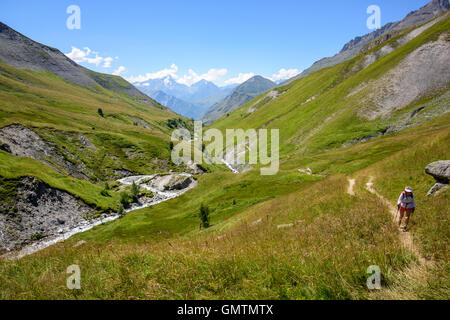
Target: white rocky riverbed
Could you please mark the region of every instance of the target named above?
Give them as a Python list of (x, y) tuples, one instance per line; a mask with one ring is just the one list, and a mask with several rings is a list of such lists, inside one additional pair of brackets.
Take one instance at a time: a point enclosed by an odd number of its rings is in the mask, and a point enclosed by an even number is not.
[[(134, 182), (142, 188), (153, 193), (153, 198), (148, 198), (144, 197), (140, 198), (138, 203), (133, 203), (125, 212), (129, 212), (156, 205), (163, 202), (177, 197), (196, 186), (197, 182), (190, 174), (184, 173), (172, 173), (165, 175), (152, 175), (132, 176), (117, 180), (121, 185), (126, 186), (130, 185)], [(25, 246), (19, 250), (8, 252), (0, 257), (8, 259), (19, 259), (23, 257), (39, 251), (57, 243), (65, 240), (76, 234), (84, 232), (89, 230), (96, 226), (116, 220), (120, 217), (117, 213), (110, 215), (103, 215), (99, 218), (90, 220), (84, 220), (74, 227), (69, 230), (59, 230), (56, 234), (47, 237), (41, 240)], [(0, 235), (3, 239), (3, 232)]]

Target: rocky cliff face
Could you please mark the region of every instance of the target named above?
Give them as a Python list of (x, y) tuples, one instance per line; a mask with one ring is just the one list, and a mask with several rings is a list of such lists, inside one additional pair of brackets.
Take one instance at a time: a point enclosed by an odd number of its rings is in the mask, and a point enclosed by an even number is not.
[(81, 201), (66, 192), (52, 188), (45, 183), (33, 177), (26, 177), (19, 180), (12, 181), (16, 186), (13, 197), (7, 201), (3, 201), (0, 205), (0, 251), (10, 250), (21, 247), (25, 245), (49, 236), (65, 233), (86, 222), (86, 219), (92, 218), (97, 212)]
[(438, 40), (425, 44), (411, 53), (400, 63), (394, 68), (379, 79), (369, 84), (371, 94), (368, 94), (370, 101), (376, 107), (364, 108), (361, 109), (361, 116), (373, 120), (380, 116), (385, 116), (408, 105), (414, 101), (432, 92), (437, 92), (447, 89), (450, 84), (450, 43), (446, 40), (449, 34), (443, 34)]
[(339, 53), (332, 57), (324, 58), (316, 62), (309, 68), (305, 70), (300, 74), (288, 81), (290, 81), (304, 77), (318, 70), (341, 63), (354, 57), (367, 45), (371, 42), (380, 37), (390, 37), (390, 34), (395, 34), (396, 31), (408, 28), (413, 26), (417, 26), (422, 24), (441, 15), (450, 9), (450, 0), (433, 0), (425, 6), (418, 10), (410, 13), (401, 21), (386, 24), (381, 28), (363, 36), (357, 37), (345, 44)]
[(226, 98), (209, 108), (202, 117), (202, 120), (208, 123), (212, 122), (229, 112), (233, 111), (259, 95), (260, 94), (273, 88), (277, 85), (273, 82), (260, 76), (255, 76), (240, 85), (233, 90)]
[(340, 53), (356, 49), (360, 50), (365, 45), (379, 37), (395, 31), (405, 29), (413, 26), (417, 26), (437, 17), (447, 11), (450, 7), (449, 0), (433, 0), (425, 6), (418, 10), (411, 12), (401, 21), (386, 24), (381, 28), (371, 33), (365, 35), (361, 37), (357, 37), (346, 44), (345, 44)]
[(68, 173), (74, 177), (89, 180), (88, 177), (91, 173), (81, 161), (75, 162), (67, 161), (65, 156), (61, 154), (56, 150), (55, 146), (45, 141), (37, 134), (33, 131), (19, 124), (14, 124), (0, 129), (0, 141), (1, 149), (19, 157), (27, 157), (32, 158), (48, 165), (60, 173)]

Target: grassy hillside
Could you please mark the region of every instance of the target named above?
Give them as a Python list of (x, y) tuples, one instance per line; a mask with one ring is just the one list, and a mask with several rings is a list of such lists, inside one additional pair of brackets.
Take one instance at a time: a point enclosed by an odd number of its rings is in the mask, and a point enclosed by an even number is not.
[[(417, 145), (405, 144), (398, 150), (398, 144), (411, 134), (412, 130), (389, 137), (381, 137), (346, 150), (349, 162), (357, 161), (358, 165), (349, 167), (339, 161), (340, 154), (329, 155), (327, 160), (335, 164), (333, 171), (346, 171), (346, 175), (334, 174), (322, 178), (305, 176), (294, 170), (286, 170), (271, 180), (249, 173), (243, 175), (211, 174), (202, 176), (199, 187), (180, 197), (156, 207), (137, 211), (116, 222), (104, 225), (20, 261), (0, 261), (0, 298), (44, 298), (48, 299), (75, 298), (205, 299), (216, 298), (318, 299), (435, 298), (448, 299), (448, 275), (444, 272), (448, 266), (448, 191), (436, 197), (426, 197), (425, 193), (434, 181), (422, 172), (429, 162), (448, 155), (449, 115), (418, 127), (414, 131)], [(412, 232), (423, 255), (435, 262), (419, 280), (412, 280), (408, 271), (419, 263), (417, 257), (401, 245), (398, 231), (385, 205), (363, 188), (372, 175), (375, 179), (375, 189), (393, 201), (405, 184), (414, 184), (419, 208), (412, 220)], [(366, 270), (369, 265), (379, 265), (382, 271), (384, 288), (381, 293), (370, 292), (365, 286)], [(65, 288), (65, 268), (74, 263), (82, 267), (82, 291), (70, 291)], [(195, 213), (202, 201), (213, 208), (212, 228), (199, 231)], [(347, 176), (356, 178), (356, 196), (347, 195)], [(387, 152), (380, 159), (372, 160), (374, 144), (380, 144)], [(79, 240), (87, 240), (86, 245), (74, 246)], [(279, 225), (293, 224), (291, 227), (279, 229)], [(393, 177), (388, 182), (385, 176)]]
[[(137, 99), (126, 94), (107, 90), (101, 87), (90, 89), (72, 84), (50, 73), (16, 69), (0, 62), (0, 128), (14, 124), (19, 124), (32, 130), (68, 162), (82, 169), (86, 174), (88, 181), (73, 178), (55, 163), (54, 168), (58, 169), (59, 173), (41, 162), (27, 158), (20, 159), (4, 151), (0, 151), (0, 175), (9, 179), (27, 176), (34, 176), (46, 182), (51, 186), (68, 191), (86, 201), (105, 209), (118, 199), (98, 197), (99, 192), (103, 187), (103, 182), (117, 178), (116, 170), (126, 170), (133, 173), (142, 174), (167, 171), (171, 169), (178, 170), (170, 161), (170, 135), (173, 128), (171, 121), (175, 119), (177, 124), (192, 128), (192, 122), (169, 111), (141, 103)], [(98, 109), (102, 110), (103, 116), (99, 115)], [(48, 162), (52, 163), (51, 154)]]
[(247, 102), (264, 92), (271, 89), (277, 85), (270, 80), (259, 76), (254, 76), (248, 80), (238, 86), (227, 96), (224, 99), (213, 105), (202, 115), (201, 120), (206, 123), (211, 123), (225, 114), (227, 114), (235, 110)]
[[(370, 85), (398, 66), (406, 57), (419, 47), (436, 40), (443, 34), (448, 41), (449, 34), (450, 19), (447, 17), (402, 46), (397, 45), (397, 40), (401, 39), (411, 31), (411, 28), (349, 61), (316, 72), (309, 76), (291, 83), (285, 86), (274, 89), (281, 93), (279, 97), (266, 103), (263, 95), (251, 101), (229, 115), (224, 117), (213, 123), (211, 127), (222, 129), (229, 128), (255, 128), (280, 129), (280, 148), (282, 157), (298, 154), (306, 155), (337, 148), (343, 145), (357, 142), (362, 139), (384, 133), (390, 126), (427, 103), (437, 109), (449, 104), (448, 86), (418, 98), (399, 110), (393, 110), (385, 116), (369, 119), (364, 116), (365, 110), (375, 109), (373, 101), (367, 98), (376, 93)], [(397, 49), (381, 58), (363, 70), (362, 65), (369, 55), (378, 51), (385, 46), (397, 47)], [(424, 121), (420, 112), (413, 121)], [(262, 100), (257, 106), (253, 105), (258, 99)], [(258, 110), (249, 113), (249, 108)], [(446, 111), (440, 112), (436, 111), (436, 115)]]

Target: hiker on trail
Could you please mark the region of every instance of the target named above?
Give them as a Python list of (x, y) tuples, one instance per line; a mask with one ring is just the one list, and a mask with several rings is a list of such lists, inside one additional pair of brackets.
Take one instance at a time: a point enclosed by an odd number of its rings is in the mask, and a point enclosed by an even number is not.
[(402, 220), (406, 212), (405, 226), (401, 227), (402, 230), (406, 232), (411, 213), (414, 213), (416, 205), (414, 198), (413, 191), (411, 187), (407, 186), (403, 192), (401, 194), (398, 200), (398, 211), (400, 214), (398, 222), (399, 227), (401, 226)]

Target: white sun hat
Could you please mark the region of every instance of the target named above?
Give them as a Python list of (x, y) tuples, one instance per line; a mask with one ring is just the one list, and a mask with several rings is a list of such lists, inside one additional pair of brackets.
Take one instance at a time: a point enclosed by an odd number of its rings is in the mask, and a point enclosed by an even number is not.
[(412, 188), (410, 187), (405, 187), (405, 191), (408, 192), (413, 192)]

